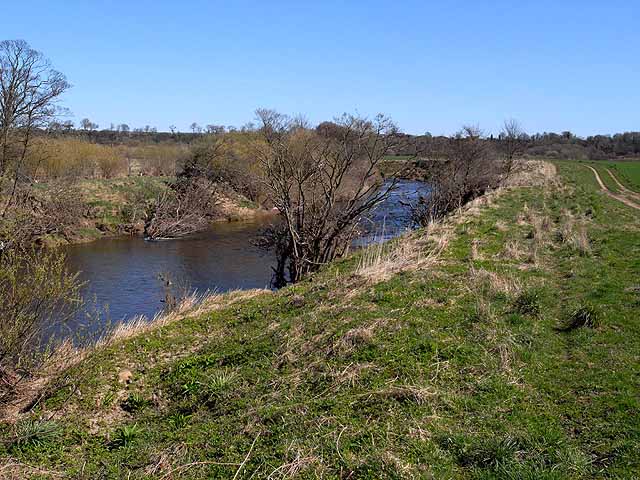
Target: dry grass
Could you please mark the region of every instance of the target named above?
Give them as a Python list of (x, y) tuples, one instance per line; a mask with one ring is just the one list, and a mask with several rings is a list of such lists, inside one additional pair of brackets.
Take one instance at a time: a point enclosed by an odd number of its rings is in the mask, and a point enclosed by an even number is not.
[(582, 220), (576, 219), (569, 211), (564, 211), (562, 214), (560, 226), (558, 230), (558, 238), (561, 243), (565, 244), (583, 256), (589, 256), (592, 252), (591, 243), (587, 233), (586, 220)]
[(43, 469), (28, 465), (14, 460), (10, 458), (0, 458), (0, 479), (7, 480), (21, 480), (29, 478), (64, 478), (68, 476), (63, 473), (51, 470)]
[(367, 249), (361, 256), (354, 275), (365, 279), (370, 283), (377, 283), (388, 279), (401, 271), (422, 269), (434, 263), (447, 246), (452, 232), (442, 224), (435, 223), (426, 227), (420, 238), (415, 234), (410, 234), (394, 241), (378, 244)]
[(518, 262), (527, 257), (529, 251), (523, 247), (520, 241), (514, 240), (509, 240), (505, 245), (502, 256), (505, 258), (514, 260)]
[(540, 160), (521, 160), (516, 163), (513, 174), (504, 182), (504, 187), (535, 187), (553, 185), (559, 185), (559, 180), (557, 176), (557, 169), (552, 163)]
[(496, 272), (489, 271), (484, 269), (476, 269), (472, 267), (470, 271), (472, 289), (478, 293), (494, 295), (499, 294), (503, 294), (509, 296), (514, 296), (520, 293), (522, 289), (520, 282), (515, 278), (509, 276), (501, 275)]

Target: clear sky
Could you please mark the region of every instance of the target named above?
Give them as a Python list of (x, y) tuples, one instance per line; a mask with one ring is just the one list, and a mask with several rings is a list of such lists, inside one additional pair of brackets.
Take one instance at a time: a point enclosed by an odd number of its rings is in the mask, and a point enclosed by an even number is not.
[(369, 115), (382, 112), (392, 117), (405, 132), (452, 133), (465, 123), (478, 124), (487, 131), (497, 132), (504, 118), (517, 118), (529, 132), (570, 130), (580, 135), (640, 129), (640, 0), (576, 1), (346, 1), (149, 1), (13, 1), (1, 1), (0, 38), (23, 39), (46, 54), (74, 86), (64, 99), (76, 123), (86, 116), (103, 127), (124, 122), (133, 127), (149, 124), (165, 131), (172, 123), (187, 132), (189, 123), (237, 125), (253, 120), (255, 108), (266, 107), (293, 114), (302, 113), (314, 123), (347, 111)]

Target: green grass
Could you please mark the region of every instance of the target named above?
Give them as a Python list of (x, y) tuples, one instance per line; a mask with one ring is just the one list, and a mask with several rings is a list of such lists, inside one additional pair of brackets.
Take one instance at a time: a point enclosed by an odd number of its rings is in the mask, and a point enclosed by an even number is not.
[(629, 189), (640, 192), (640, 160), (634, 160), (630, 161), (591, 161), (585, 163), (595, 168), (599, 173), (604, 183), (611, 191), (616, 192), (620, 190), (608, 173), (607, 169), (613, 172), (622, 184)]
[[(58, 386), (32, 416), (56, 412), (56, 438), (46, 436), (46, 441), (19, 443), (12, 426), (5, 426), (0, 456), (79, 478), (160, 478), (172, 471), (174, 478), (259, 478), (269, 475), (310, 478), (503, 478), (507, 479), (632, 478), (640, 470), (640, 323), (640, 219), (634, 211), (599, 192), (590, 171), (576, 163), (557, 162), (564, 186), (520, 188), (505, 192), (490, 205), (452, 225), (453, 236), (438, 261), (427, 268), (404, 271), (376, 284), (356, 275), (357, 256), (339, 261), (298, 285), (231, 304), (227, 307), (171, 324), (96, 352), (79, 365), (59, 375)], [(117, 372), (124, 367), (135, 373), (129, 386), (118, 385)], [(587, 236), (587, 244), (577, 242), (581, 231)], [(430, 249), (428, 237), (420, 248)]]
[(610, 167), (616, 175), (621, 183), (630, 189), (640, 193), (640, 161), (631, 161), (627, 162), (611, 162)]

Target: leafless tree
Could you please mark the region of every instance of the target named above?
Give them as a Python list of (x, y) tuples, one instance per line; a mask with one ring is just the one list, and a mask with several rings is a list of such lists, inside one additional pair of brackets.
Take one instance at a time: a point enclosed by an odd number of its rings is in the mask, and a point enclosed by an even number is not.
[(31, 188), (31, 181), (25, 174), (25, 163), (36, 128), (45, 131), (61, 110), (57, 104), (58, 97), (70, 87), (63, 74), (54, 70), (46, 58), (22, 40), (0, 41), (0, 205), (2, 209), (0, 223), (0, 406), (14, 394), (21, 380), (30, 375), (43, 360), (41, 344), (43, 328), (48, 320), (63, 320), (80, 301), (78, 279), (66, 270), (63, 256), (55, 250), (38, 250), (30, 248), (34, 238), (53, 233), (66, 233), (67, 218), (77, 216), (78, 197), (67, 188), (58, 191), (50, 186), (46, 193)]
[[(70, 86), (64, 75), (52, 68), (50, 62), (39, 52), (31, 48), (24, 40), (8, 40), (0, 42), (0, 196), (6, 197), (2, 215), (5, 216), (13, 201), (18, 182), (22, 179), (25, 160), (33, 135), (34, 129), (46, 127), (55, 117), (60, 110), (56, 101)], [(6, 184), (11, 184), (11, 192), (5, 196)]]
[(504, 122), (503, 128), (499, 136), (499, 148), (504, 158), (504, 175), (509, 176), (513, 170), (516, 159), (524, 153), (527, 145), (527, 136), (518, 121), (514, 119), (509, 119)]
[(84, 118), (80, 121), (80, 125), (83, 130), (90, 132), (98, 129), (99, 125), (98, 124), (93, 122), (89, 119), (88, 118)]
[(439, 218), (456, 209), (490, 189), (498, 186), (503, 177), (505, 166), (478, 126), (465, 126), (454, 137), (444, 138), (441, 142), (430, 142), (428, 155), (430, 159), (424, 179), (431, 185), (431, 191), (428, 197), (422, 199), (418, 204), (414, 206), (413, 213), (415, 221), (420, 224), (427, 224), (435, 219)]
[(175, 182), (171, 187), (160, 194), (147, 215), (144, 233), (146, 239), (151, 240), (166, 238), (176, 238), (205, 229), (211, 222), (217, 211), (218, 202), (216, 185), (201, 177), (188, 183)]
[(345, 253), (357, 232), (359, 223), (363, 216), (387, 198), (396, 186), (395, 180), (384, 184), (378, 173), (378, 165), (398, 141), (397, 128), (390, 119), (381, 115), (372, 120), (346, 114), (334, 122), (335, 127), (327, 131), (311, 129), (304, 120), (291, 118), (270, 110), (257, 110), (261, 142), (256, 152), (264, 172), (264, 181), (270, 197), (282, 220), (282, 225), (269, 231), (263, 243), (276, 248), (279, 266), (276, 272), (275, 285), (280, 286), (286, 282), (285, 271), (288, 271), (288, 281), (297, 282), (306, 274), (314, 271), (333, 259)]
[(215, 137), (211, 139), (207, 139), (194, 147), (191, 155), (182, 162), (176, 180), (171, 183), (169, 189), (161, 193), (148, 213), (145, 225), (145, 237), (149, 239), (180, 237), (205, 228), (218, 215), (219, 193), (226, 178), (221, 169), (225, 143), (223, 139)]
[(198, 134), (202, 132), (202, 128), (198, 123), (194, 122), (189, 126), (194, 134)]
[(221, 134), (225, 133), (225, 127), (221, 125), (209, 124), (206, 127), (206, 132), (210, 134)]

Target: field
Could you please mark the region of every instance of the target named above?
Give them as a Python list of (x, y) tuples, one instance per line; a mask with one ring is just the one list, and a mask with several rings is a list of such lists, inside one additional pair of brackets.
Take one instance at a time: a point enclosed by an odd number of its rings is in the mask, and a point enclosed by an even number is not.
[(607, 170), (611, 171), (622, 185), (631, 190), (640, 193), (640, 161), (620, 161), (616, 162), (608, 161), (599, 161), (597, 162), (585, 162), (598, 170), (605, 186), (614, 192), (619, 192), (620, 188), (616, 183)]
[[(588, 169), (575, 162), (557, 162), (555, 169), (541, 164), (518, 185), (484, 197), (442, 223), (335, 263), (302, 283), (276, 292), (246, 292), (211, 298), (207, 308), (180, 314), (180, 319), (97, 349), (76, 365), (56, 374), (46, 396), (29, 412), (2, 426), (3, 474), (105, 478), (447, 478), (505, 479), (632, 478), (640, 472), (640, 323), (640, 218), (637, 212), (601, 192)], [(637, 169), (620, 169), (632, 182)]]

